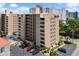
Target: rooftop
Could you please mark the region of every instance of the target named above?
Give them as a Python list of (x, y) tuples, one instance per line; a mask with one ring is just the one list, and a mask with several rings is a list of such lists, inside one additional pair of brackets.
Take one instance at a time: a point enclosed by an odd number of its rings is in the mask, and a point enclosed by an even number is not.
[(6, 39), (2, 38), (0, 38), (0, 46), (2, 46), (6, 45), (10, 43), (11, 42)]

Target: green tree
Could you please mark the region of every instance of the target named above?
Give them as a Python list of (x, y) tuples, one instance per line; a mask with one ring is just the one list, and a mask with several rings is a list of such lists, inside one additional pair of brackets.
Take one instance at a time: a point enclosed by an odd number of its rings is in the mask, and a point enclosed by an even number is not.
[(67, 21), (66, 19), (66, 24), (61, 21), (60, 20), (59, 26), (60, 24), (60, 33), (64, 33), (66, 35), (64, 36), (69, 36), (74, 38), (75, 37), (79, 37), (79, 20), (77, 19), (68, 19)]
[(74, 34), (79, 35), (78, 32), (79, 34), (79, 29), (78, 31), (79, 25), (79, 20), (77, 19), (70, 19), (67, 21), (68, 29), (67, 27), (67, 32), (65, 32), (70, 34), (68, 35), (74, 37), (76, 35)]
[(65, 26), (65, 25), (61, 19), (59, 22), (60, 27), (59, 25), (60, 29), (58, 30), (61, 32), (64, 32)]

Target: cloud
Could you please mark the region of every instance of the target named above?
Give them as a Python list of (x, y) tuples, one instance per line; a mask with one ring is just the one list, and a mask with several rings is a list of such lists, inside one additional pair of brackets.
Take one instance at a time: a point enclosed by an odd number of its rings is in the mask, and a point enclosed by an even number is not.
[(69, 3), (67, 4), (66, 5), (66, 9), (72, 12), (79, 11), (79, 4), (77, 3)]
[(0, 3), (0, 7), (3, 7), (5, 4), (6, 3)]
[(14, 13), (24, 14), (29, 13), (29, 8), (27, 7), (21, 7), (17, 8), (15, 11), (14, 9)]
[(4, 13), (5, 10), (7, 10), (7, 8), (0, 7), (0, 13)]
[(10, 7), (18, 7), (18, 5), (14, 3), (12, 3), (11, 2)]

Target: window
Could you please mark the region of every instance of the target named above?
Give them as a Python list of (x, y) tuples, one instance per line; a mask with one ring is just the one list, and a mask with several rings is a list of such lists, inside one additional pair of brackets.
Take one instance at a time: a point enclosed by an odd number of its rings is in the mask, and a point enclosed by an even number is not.
[(40, 45), (40, 47), (44, 47), (44, 45)]
[(57, 15), (54, 16), (55, 18), (60, 16)]
[(44, 26), (39, 26), (42, 28), (44, 28)]
[(56, 28), (53, 28), (54, 31)]
[(41, 40), (44, 40), (43, 36), (42, 38), (41, 36)]
[(21, 20), (18, 20), (18, 22), (21, 22)]
[(42, 36), (44, 36), (44, 34), (42, 33), (39, 34)]
[(44, 18), (40, 18), (40, 20), (44, 20)]
[(21, 17), (17, 18), (20, 19), (21, 19)]
[(21, 28), (21, 26), (17, 26), (20, 28)]
[(52, 25), (49, 26), (52, 27)]
[(21, 36), (19, 33), (18, 36)]
[(44, 30), (39, 30), (42, 32), (44, 32)]
[(20, 30), (22, 29), (17, 29)]
[(41, 44), (45, 44), (45, 42), (41, 41), (40, 42)]
[(44, 24), (44, 22), (40, 22), (40, 24)]

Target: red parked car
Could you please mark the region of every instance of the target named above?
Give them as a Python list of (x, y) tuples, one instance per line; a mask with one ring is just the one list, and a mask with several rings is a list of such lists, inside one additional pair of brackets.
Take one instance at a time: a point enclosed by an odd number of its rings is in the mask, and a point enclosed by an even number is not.
[(28, 51), (31, 51), (32, 49), (31, 45), (29, 48), (28, 46), (26, 50)]

